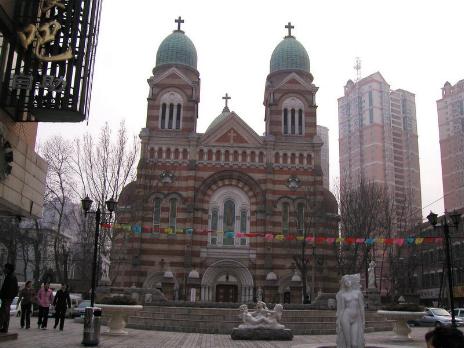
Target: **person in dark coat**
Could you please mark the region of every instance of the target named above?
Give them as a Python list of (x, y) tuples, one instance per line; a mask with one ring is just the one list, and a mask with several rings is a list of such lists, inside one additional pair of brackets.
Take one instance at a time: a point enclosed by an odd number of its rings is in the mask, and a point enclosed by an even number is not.
[(24, 288), (20, 291), (19, 295), (18, 304), (20, 303), (21, 307), (21, 317), (20, 322), (21, 328), (30, 329), (30, 319), (33, 302), (35, 295), (34, 290), (32, 287), (32, 283), (29, 279), (25, 284)]
[(0, 298), (1, 302), (0, 311), (0, 333), (7, 333), (8, 331), (10, 316), (10, 307), (13, 300), (18, 294), (18, 283), (16, 278), (14, 274), (14, 265), (7, 263), (4, 267), (4, 272), (5, 276), (0, 292)]
[(69, 293), (65, 284), (62, 284), (61, 289), (57, 291), (54, 299), (53, 304), (55, 308), (55, 321), (54, 330), (60, 323), (60, 330), (62, 331), (64, 327), (64, 322), (66, 314), (66, 310), (71, 307), (71, 302)]

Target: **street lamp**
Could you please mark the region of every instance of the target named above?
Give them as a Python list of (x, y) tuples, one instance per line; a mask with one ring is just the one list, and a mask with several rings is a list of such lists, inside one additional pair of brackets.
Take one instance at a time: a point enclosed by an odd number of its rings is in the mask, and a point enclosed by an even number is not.
[[(451, 310), (452, 322), (452, 326), (456, 328), (457, 327), (455, 319), (454, 306), (453, 280), (452, 271), (452, 263), (450, 249), (450, 245), (449, 226), (454, 227), (458, 229), (461, 214), (454, 211), (449, 215), (452, 221), (452, 224), (448, 224), (447, 217), (447, 213), (445, 212), (442, 225), (444, 231), (445, 243), (446, 260), (447, 264), (448, 282), (449, 294)], [(429, 222), (434, 228), (437, 227), (438, 219), (438, 215), (432, 212), (431, 211), (427, 218)]]
[(112, 198), (105, 202), (107, 209), (110, 213), (102, 213), (99, 205), (96, 211), (90, 211), (93, 201), (87, 196), (81, 201), (82, 207), (87, 217), (87, 214), (95, 214), (95, 230), (94, 251), (92, 269), (91, 292), (91, 302), (90, 307), (94, 307), (95, 297), (96, 280), (97, 266), (97, 256), (99, 236), (100, 227), (101, 219), (101, 215), (109, 214), (110, 219), (112, 214), (115, 210), (117, 206), (117, 202)]

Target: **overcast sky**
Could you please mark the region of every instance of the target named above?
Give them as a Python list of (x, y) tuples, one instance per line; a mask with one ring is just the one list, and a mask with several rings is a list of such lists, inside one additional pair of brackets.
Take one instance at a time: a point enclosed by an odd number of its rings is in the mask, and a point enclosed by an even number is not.
[(89, 122), (77, 124), (40, 124), (38, 140), (42, 142), (52, 135), (60, 134), (71, 139), (85, 132), (95, 133), (107, 120), (116, 131), (120, 121), (125, 119), (130, 132), (137, 135), (145, 125), (146, 114), (147, 81), (155, 64), (157, 49), (162, 40), (176, 28), (174, 21), (180, 14), (185, 20), (182, 28), (196, 46), (201, 83), (201, 100), (197, 131), (202, 133), (223, 108), (222, 96), (227, 92), (232, 98), (228, 105), (260, 135), (264, 132), (264, 113), (263, 100), (265, 80), (269, 70), (269, 61), (273, 50), (286, 34), (285, 24), (290, 21), (295, 27), (293, 33), (308, 51), (314, 82), (319, 88), (317, 95), (317, 123), (329, 128), (330, 140), (330, 175), (332, 184), (339, 176), (338, 153), (338, 128), (337, 99), (343, 95), (343, 87), (348, 79), (355, 79), (354, 61), (358, 55), (362, 61), (362, 78), (379, 70), (393, 89), (400, 88), (415, 93), (419, 139), (423, 216), (432, 209), (439, 214), (443, 211), (441, 172), (436, 102), (441, 96), (441, 88), (447, 80), (453, 85), (464, 76), (464, 61), (463, 28), (464, 1), (407, 0), (369, 1), (309, 1), (254, 1), (232, 0), (199, 1), (105, 0), (103, 6), (94, 77), (93, 91)]

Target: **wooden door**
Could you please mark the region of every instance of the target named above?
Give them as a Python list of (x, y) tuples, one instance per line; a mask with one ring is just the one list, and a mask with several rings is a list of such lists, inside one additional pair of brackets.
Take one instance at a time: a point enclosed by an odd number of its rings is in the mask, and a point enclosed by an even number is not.
[(238, 298), (238, 287), (235, 285), (217, 285), (216, 288), (216, 302), (237, 302)]

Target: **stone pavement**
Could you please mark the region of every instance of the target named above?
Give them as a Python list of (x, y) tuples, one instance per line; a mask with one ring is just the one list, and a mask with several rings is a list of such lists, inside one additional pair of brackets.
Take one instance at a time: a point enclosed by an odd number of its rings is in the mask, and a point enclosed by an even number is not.
[[(107, 348), (184, 348), (194, 347), (215, 348), (237, 347), (288, 348), (313, 348), (326, 345), (335, 345), (335, 335), (320, 335), (316, 336), (298, 335), (291, 342), (265, 341), (234, 341), (227, 335), (220, 335), (140, 330), (128, 329), (129, 335), (116, 337), (102, 336), (100, 342), (100, 347)], [(71, 320), (66, 320), (64, 331), (54, 330), (53, 326), (54, 320), (49, 321), (49, 330), (38, 330), (35, 324), (37, 318), (31, 318), (34, 325), (28, 330), (19, 329), (19, 319), (12, 317), (10, 322), (11, 332), (18, 332), (18, 340), (1, 343), (0, 347), (11, 348), (68, 348), (81, 347), (82, 333), (83, 329), (82, 324), (75, 323)], [(392, 348), (409, 347), (425, 347), (424, 335), (431, 328), (413, 328), (412, 334), (414, 341), (407, 343), (395, 343), (391, 341), (392, 332), (380, 332), (366, 334), (367, 346)], [(102, 332), (108, 330), (103, 325)]]

